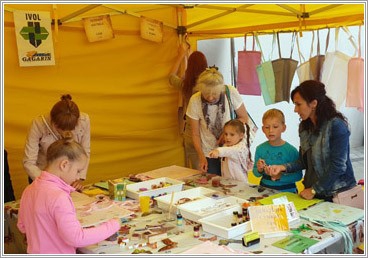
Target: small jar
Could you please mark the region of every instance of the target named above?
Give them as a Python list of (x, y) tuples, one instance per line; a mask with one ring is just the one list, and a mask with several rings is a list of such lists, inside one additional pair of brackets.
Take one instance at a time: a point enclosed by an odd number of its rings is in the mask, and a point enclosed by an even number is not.
[(240, 224), (244, 222), (243, 219), (243, 215), (240, 213), (238, 213), (238, 224)]
[(177, 214), (177, 226), (182, 226), (183, 224), (183, 218), (181, 214)]
[(238, 211), (233, 211), (233, 223), (236, 223), (237, 225), (238, 221)]
[(194, 238), (199, 238), (200, 234), (199, 229), (200, 231), (200, 227), (197, 225), (196, 224), (193, 228), (193, 234)]

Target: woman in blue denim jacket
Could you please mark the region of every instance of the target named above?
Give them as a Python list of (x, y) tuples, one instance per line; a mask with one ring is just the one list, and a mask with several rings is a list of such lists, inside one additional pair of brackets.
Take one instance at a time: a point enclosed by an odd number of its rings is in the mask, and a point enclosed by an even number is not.
[(350, 132), (346, 118), (337, 110), (333, 101), (326, 94), (324, 83), (312, 80), (308, 80), (303, 82), (291, 92), (291, 97), (295, 106), (294, 111), (299, 114), (301, 121), (299, 128), (300, 145), (299, 154), (299, 159), (294, 162), (281, 165), (275, 165), (268, 167), (266, 172), (276, 181), (281, 175), (281, 172), (290, 173), (304, 169), (306, 169), (303, 182), (305, 189), (299, 194), (305, 199), (319, 198), (328, 201), (332, 201), (332, 198), (335, 193), (347, 190), (355, 186), (356, 182), (350, 158), (350, 151), (349, 140)]

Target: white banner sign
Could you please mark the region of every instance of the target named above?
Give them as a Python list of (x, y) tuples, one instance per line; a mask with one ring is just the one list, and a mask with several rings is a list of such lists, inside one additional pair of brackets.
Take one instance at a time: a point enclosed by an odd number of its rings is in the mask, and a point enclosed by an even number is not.
[(28, 11), (13, 11), (14, 18), (16, 39), (17, 42), (19, 62), (20, 66), (38, 66), (55, 65), (55, 60), (52, 34), (50, 12)]

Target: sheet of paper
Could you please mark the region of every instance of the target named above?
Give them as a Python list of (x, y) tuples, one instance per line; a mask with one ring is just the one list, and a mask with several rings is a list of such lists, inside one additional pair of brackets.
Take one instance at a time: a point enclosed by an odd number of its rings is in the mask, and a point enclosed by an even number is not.
[(169, 177), (168, 176), (173, 179), (180, 179), (199, 174), (201, 174), (201, 172), (197, 170), (192, 169), (173, 165), (174, 166), (170, 166), (161, 168), (143, 173), (139, 174), (144, 175), (151, 177), (152, 178)]
[(298, 235), (292, 235), (287, 237), (272, 244), (274, 246), (291, 252), (296, 253), (301, 253), (308, 248), (313, 245), (317, 243), (318, 241), (314, 239), (312, 239)]
[(284, 232), (289, 231), (289, 227), (288, 220), (286, 212), (285, 205), (281, 204), (282, 205), (273, 205), (251, 206), (248, 208), (250, 219), (252, 227), (252, 231), (258, 232), (260, 234), (270, 234), (274, 235), (276, 233), (280, 233)]
[(281, 196), (286, 196), (289, 201), (294, 203), (296, 209), (299, 211), (301, 210), (309, 207), (323, 201), (324, 200), (317, 199), (307, 200), (302, 198), (300, 195), (288, 192), (281, 192), (268, 197), (264, 198), (258, 201), (262, 204), (267, 205), (268, 205), (273, 203), (273, 199), (283, 197)]
[(364, 210), (348, 206), (333, 203), (329, 202), (324, 202), (305, 210), (299, 212), (300, 217), (304, 218), (311, 221), (328, 222), (333, 222), (340, 223), (344, 225), (348, 225), (360, 219), (364, 218)]

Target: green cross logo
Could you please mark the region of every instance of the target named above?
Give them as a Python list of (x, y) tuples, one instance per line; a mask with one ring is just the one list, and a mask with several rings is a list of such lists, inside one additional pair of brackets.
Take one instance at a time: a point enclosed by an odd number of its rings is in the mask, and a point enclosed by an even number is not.
[(37, 48), (37, 47), (41, 45), (42, 41), (42, 40), (46, 40), (49, 34), (49, 33), (44, 27), (40, 27), (40, 22), (28, 22), (28, 26), (27, 27), (23, 27), (21, 31), (20, 32), (21, 36), (26, 40), (29, 40), (30, 44)]

